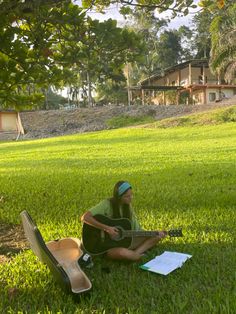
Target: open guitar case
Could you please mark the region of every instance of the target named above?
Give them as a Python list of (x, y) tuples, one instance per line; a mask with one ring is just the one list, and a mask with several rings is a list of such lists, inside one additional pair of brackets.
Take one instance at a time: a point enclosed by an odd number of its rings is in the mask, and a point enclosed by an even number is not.
[(71, 294), (74, 296), (82, 296), (80, 295), (91, 290), (92, 284), (82, 269), (84, 267), (88, 267), (92, 264), (90, 255), (82, 251), (80, 247), (81, 243), (79, 239), (75, 238), (64, 238), (59, 240), (55, 240), (45, 243), (39, 230), (27, 211), (24, 211), (20, 213), (25, 234), (30, 244), (32, 250), (41, 262), (45, 263), (49, 268), (54, 278), (66, 292)]

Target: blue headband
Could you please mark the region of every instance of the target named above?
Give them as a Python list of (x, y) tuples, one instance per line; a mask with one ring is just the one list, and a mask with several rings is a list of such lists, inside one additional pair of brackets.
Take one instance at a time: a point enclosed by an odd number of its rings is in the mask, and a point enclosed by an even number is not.
[(120, 196), (125, 193), (128, 189), (132, 188), (130, 184), (127, 182), (125, 182), (121, 184), (118, 189), (118, 195)]

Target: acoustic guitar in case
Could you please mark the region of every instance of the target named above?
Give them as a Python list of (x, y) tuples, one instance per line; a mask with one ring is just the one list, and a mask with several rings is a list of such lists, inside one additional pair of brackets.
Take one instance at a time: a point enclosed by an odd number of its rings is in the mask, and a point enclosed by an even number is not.
[(45, 243), (39, 230), (27, 211), (24, 211), (20, 213), (25, 234), (30, 244), (31, 248), (40, 261), (46, 264), (49, 268), (54, 278), (67, 293), (71, 293), (75, 296), (89, 291), (92, 287), (91, 282), (83, 271), (81, 267), (88, 266), (91, 264), (91, 258), (88, 254), (83, 252), (80, 247), (81, 243), (79, 239), (75, 238), (66, 238), (58, 240), (55, 240)]

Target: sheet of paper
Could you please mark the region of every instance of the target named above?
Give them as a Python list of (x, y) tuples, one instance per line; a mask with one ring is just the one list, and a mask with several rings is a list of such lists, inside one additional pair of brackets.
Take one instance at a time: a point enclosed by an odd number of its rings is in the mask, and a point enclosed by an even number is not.
[(140, 266), (140, 268), (146, 270), (164, 275), (168, 274), (174, 270), (181, 267), (186, 260), (192, 257), (191, 255), (182, 253), (165, 251), (164, 253), (159, 256), (157, 256), (153, 259), (145, 264)]

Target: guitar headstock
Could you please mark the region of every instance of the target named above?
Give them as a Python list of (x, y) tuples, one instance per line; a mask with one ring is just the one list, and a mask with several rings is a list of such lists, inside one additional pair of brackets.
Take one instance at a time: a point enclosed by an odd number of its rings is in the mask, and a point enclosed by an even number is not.
[(173, 229), (168, 231), (168, 235), (171, 237), (183, 237), (182, 229), (181, 228), (179, 229)]

